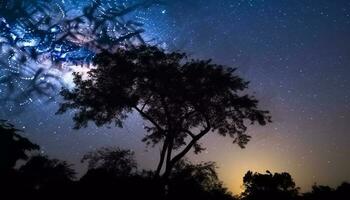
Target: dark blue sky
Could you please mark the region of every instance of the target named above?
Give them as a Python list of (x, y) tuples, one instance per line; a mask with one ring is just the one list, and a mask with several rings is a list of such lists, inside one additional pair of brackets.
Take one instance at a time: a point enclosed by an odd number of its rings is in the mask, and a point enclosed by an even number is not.
[[(314, 183), (337, 185), (342, 181), (350, 181), (350, 123), (350, 1), (344, 0), (170, 0), (164, 5), (157, 5), (148, 9), (137, 11), (132, 17), (145, 23), (145, 38), (150, 39), (167, 49), (185, 51), (198, 58), (211, 58), (218, 63), (236, 67), (241, 75), (251, 82), (250, 89), (261, 101), (263, 108), (269, 109), (272, 113), (274, 123), (264, 128), (252, 127), (248, 132), (254, 137), (245, 150), (241, 150), (223, 138), (209, 136), (204, 142), (208, 147), (207, 151), (199, 156), (190, 156), (194, 161), (211, 160), (218, 162), (221, 179), (234, 191), (238, 193), (243, 175), (248, 169), (262, 172), (266, 170), (290, 172), (299, 186), (305, 191)], [(0, 113), (1, 118), (9, 119), (25, 131), (27, 136), (42, 146), (44, 151), (51, 155), (77, 163), (84, 153), (97, 147), (114, 145), (134, 149), (140, 163), (147, 168), (155, 168), (159, 148), (151, 149), (145, 147), (141, 140), (143, 132), (142, 121), (136, 116), (132, 116), (124, 129), (106, 128), (97, 129), (93, 126), (77, 131), (71, 129), (72, 122), (69, 115), (54, 116), (57, 107), (55, 103), (45, 105), (34, 102), (26, 107), (23, 113), (14, 115), (7, 111)]]

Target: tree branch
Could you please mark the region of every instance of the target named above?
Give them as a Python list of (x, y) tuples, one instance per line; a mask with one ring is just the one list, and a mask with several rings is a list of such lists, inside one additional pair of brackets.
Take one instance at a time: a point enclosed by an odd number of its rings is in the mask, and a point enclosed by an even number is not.
[(211, 127), (211, 126), (208, 119), (206, 117), (206, 121), (207, 125), (206, 128), (199, 133), (199, 134), (194, 136), (194, 137), (186, 147), (179, 153), (175, 156), (173, 158), (171, 161), (171, 164), (172, 166), (187, 154), (190, 150), (195, 144), (198, 140), (199, 140), (206, 134), (210, 131)]
[(154, 121), (156, 120), (151, 119), (153, 118), (151, 117), (136, 106), (134, 106), (134, 109), (137, 111), (144, 117), (148, 120), (162, 132), (164, 133), (165, 130), (158, 124)]
[(169, 168), (171, 165), (170, 161), (171, 162), (172, 151), (173, 149), (174, 138), (170, 135), (168, 148), (167, 152), (166, 167), (166, 171), (167, 171), (171, 168)]
[(192, 110), (192, 111), (186, 113), (181, 117), (181, 121), (182, 121), (190, 117), (191, 115), (196, 113), (197, 111), (196, 110)]
[(162, 169), (163, 165), (166, 152), (168, 148), (168, 142), (167, 138), (164, 142), (160, 155), (160, 160), (157, 167), (156, 172), (156, 176), (159, 177), (161, 169)]
[(195, 136), (190, 130), (182, 129), (181, 131), (188, 134), (189, 135), (193, 138), (195, 138)]
[(149, 97), (144, 103), (144, 104), (140, 110), (143, 112), (144, 109), (151, 97)]

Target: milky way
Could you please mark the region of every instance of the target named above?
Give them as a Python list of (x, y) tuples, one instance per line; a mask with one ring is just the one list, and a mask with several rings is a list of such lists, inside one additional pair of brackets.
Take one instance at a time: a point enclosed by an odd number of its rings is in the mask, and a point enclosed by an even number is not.
[[(298, 186), (307, 191), (313, 183), (337, 185), (342, 181), (350, 181), (350, 162), (348, 156), (350, 152), (350, 62), (350, 2), (346, 0), (320, 0), (296, 1), (280, 0), (169, 0), (164, 4), (157, 4), (138, 8), (126, 16), (124, 20), (133, 20), (141, 25), (134, 28), (145, 30), (140, 34), (146, 43), (157, 44), (169, 50), (178, 50), (185, 51), (197, 58), (211, 58), (217, 63), (237, 67), (240, 75), (251, 82), (250, 90), (261, 102), (261, 108), (271, 110), (274, 122), (265, 128), (251, 127), (248, 132), (254, 138), (243, 151), (224, 138), (211, 135), (203, 141), (208, 147), (206, 152), (198, 156), (189, 155), (194, 162), (212, 160), (218, 163), (221, 178), (227, 186), (235, 192), (239, 192), (243, 174), (248, 170), (263, 172), (266, 170), (291, 172)], [(35, 48), (51, 52), (43, 59), (39, 59), (40, 67), (37, 60), (30, 60), (25, 68), (15, 60), (21, 58), (7, 54), (2, 54), (1, 62), (1, 99), (9, 96), (4, 94), (11, 88), (17, 94), (26, 94), (18, 102), (11, 96), (1, 111), (0, 118), (8, 119), (22, 129), (28, 137), (42, 146), (42, 151), (52, 156), (67, 160), (75, 164), (80, 173), (84, 171), (84, 167), (78, 161), (85, 152), (103, 146), (117, 146), (133, 149), (141, 166), (154, 169), (158, 156), (158, 148), (146, 148), (141, 141), (143, 132), (140, 116), (133, 115), (128, 119), (124, 129), (108, 128), (97, 128), (92, 125), (88, 128), (77, 131), (71, 129), (72, 123), (71, 114), (56, 116), (57, 104), (60, 100), (56, 93), (49, 88), (50, 98), (27, 95), (25, 90), (40, 68), (44, 69), (38, 72), (45, 74), (53, 70), (54, 75), (50, 80), (56, 84), (69, 84), (71, 67), (77, 70), (85, 70), (79, 65), (75, 65), (74, 61), (88, 62), (94, 54), (95, 48), (87, 47), (85, 39), (76, 41), (66, 40), (61, 48)], [(35, 38), (26, 38), (18, 24), (22, 20), (2, 16), (0, 26), (15, 34), (8, 36), (7, 40), (16, 40), (15, 45), (29, 49), (38, 45)], [(59, 20), (63, 10), (69, 11), (65, 17), (79, 14), (84, 6), (91, 4), (94, 1), (58, 1), (48, 1)], [(131, 5), (138, 1), (128, 1), (102, 1), (105, 9), (115, 3), (119, 5)], [(13, 80), (18, 81), (11, 87), (4, 77), (13, 74)], [(48, 29), (45, 35), (55, 35), (58, 29)], [(56, 60), (60, 67), (51, 65)], [(16, 71), (18, 67), (22, 70), (18, 75)], [(0, 43), (5, 39), (0, 34)], [(42, 81), (38, 75), (38, 82)], [(44, 102), (51, 99), (50, 103)]]

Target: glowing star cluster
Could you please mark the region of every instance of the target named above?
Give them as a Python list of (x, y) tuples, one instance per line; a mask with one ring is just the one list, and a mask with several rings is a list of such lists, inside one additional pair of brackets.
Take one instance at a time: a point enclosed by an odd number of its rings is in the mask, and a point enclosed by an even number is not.
[(0, 96), (0, 100), (11, 110), (19, 105), (23, 105), (33, 102), (33, 98), (45, 96), (51, 98), (57, 93), (57, 89), (66, 84), (71, 84), (71, 71), (81, 71), (81, 67), (87, 67), (95, 53), (105, 50), (113, 51), (116, 47), (139, 44), (144, 42), (140, 34), (143, 33), (142, 24), (129, 18), (132, 12), (137, 8), (151, 5), (152, 1), (140, 3), (135, 2), (131, 3), (108, 0), (104, 1), (94, 0), (86, 2), (70, 0), (62, 1), (53, 0), (49, 1), (37, 0), (30, 1), (11, 0), (4, 2), (0, 1)]

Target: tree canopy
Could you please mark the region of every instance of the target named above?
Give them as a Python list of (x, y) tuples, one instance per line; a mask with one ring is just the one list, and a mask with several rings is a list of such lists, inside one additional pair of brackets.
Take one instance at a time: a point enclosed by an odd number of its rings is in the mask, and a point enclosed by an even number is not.
[[(71, 90), (65, 88), (61, 93), (64, 100), (61, 104), (58, 113), (63, 113), (70, 109), (75, 110), (74, 120), (77, 128), (86, 127), (89, 121), (93, 121), (98, 126), (113, 123), (120, 127), (131, 112), (136, 111), (147, 121), (145, 128), (148, 133), (142, 140), (148, 144), (154, 144), (163, 143), (160, 158), (156, 173), (159, 174), (165, 161), (165, 171), (164, 176), (168, 176), (175, 164), (181, 159), (193, 148), (196, 154), (205, 149), (198, 143), (201, 138), (209, 132), (213, 132), (233, 138), (233, 142), (243, 148), (251, 137), (245, 133), (247, 129), (246, 123), (265, 125), (270, 121), (269, 112), (258, 108), (258, 100), (251, 96), (244, 93), (249, 83), (233, 73), (237, 69), (214, 64), (209, 60), (199, 60), (189, 59), (185, 53), (175, 52), (167, 52), (157, 47), (151, 46), (139, 46), (131, 49), (118, 49), (115, 53), (105, 52), (97, 55), (94, 59), (95, 68), (91, 69), (87, 77), (75, 72), (75, 88)], [(173, 155), (174, 149), (178, 154)]]
[(295, 184), (290, 174), (285, 172), (281, 173), (275, 173), (273, 174), (267, 170), (266, 174), (254, 173), (252, 171), (248, 171), (245, 175), (243, 179), (243, 185), (245, 190), (242, 194), (242, 200), (257, 200), (262, 199), (260, 200), (269, 199), (282, 199), (287, 200), (296, 198), (298, 194), (298, 189)]
[(125, 150), (118, 148), (102, 148), (95, 151), (90, 152), (84, 155), (84, 156), (81, 161), (83, 162), (87, 162), (88, 164), (88, 168), (89, 170), (100, 169), (106, 170), (106, 171), (114, 174), (115, 175), (123, 176), (131, 174), (131, 172), (135, 171), (137, 168), (137, 164), (134, 158), (134, 154), (133, 152), (129, 150)]
[(208, 162), (196, 164), (193, 164), (186, 160), (181, 160), (175, 164), (173, 172), (170, 177), (169, 196), (170, 196), (174, 199), (224, 199), (231, 200), (235, 199), (232, 195), (219, 179), (218, 177), (216, 164), (213, 162)]
[(10, 169), (13, 168), (18, 160), (24, 160), (28, 159), (28, 157), (26, 153), (26, 151), (30, 151), (39, 149), (39, 146), (33, 143), (26, 138), (25, 138), (18, 134), (19, 130), (15, 128), (12, 124), (10, 124), (3, 120), (0, 120), (0, 172), (2, 172)]
[(72, 165), (68, 164), (66, 161), (62, 161), (57, 159), (51, 159), (47, 156), (41, 155), (35, 155), (30, 158), (19, 170), (20, 173), (27, 188), (38, 190), (45, 190), (49, 189), (58, 190), (54, 187), (62, 187), (68, 184), (75, 178), (76, 172), (72, 169)]

